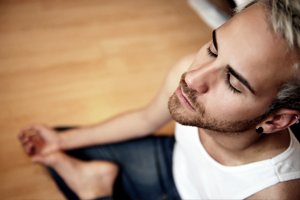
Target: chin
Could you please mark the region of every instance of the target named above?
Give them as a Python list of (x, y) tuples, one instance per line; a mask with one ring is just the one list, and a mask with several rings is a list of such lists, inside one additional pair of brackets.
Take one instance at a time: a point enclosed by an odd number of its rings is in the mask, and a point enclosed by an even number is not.
[(195, 126), (195, 119), (199, 117), (200, 116), (195, 116), (195, 113), (192, 112), (186, 108), (183, 107), (179, 101), (175, 93), (170, 98), (168, 104), (169, 111), (173, 120), (183, 125)]

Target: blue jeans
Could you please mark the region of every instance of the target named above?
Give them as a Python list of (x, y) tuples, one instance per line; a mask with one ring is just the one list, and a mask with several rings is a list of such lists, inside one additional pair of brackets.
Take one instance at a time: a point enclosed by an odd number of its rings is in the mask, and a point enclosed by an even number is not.
[[(174, 137), (165, 136), (159, 137), (152, 136), (148, 137), (113, 144), (100, 145), (84, 148), (68, 151), (65, 153), (82, 160), (105, 160), (113, 162), (119, 166), (119, 173), (114, 188), (113, 199), (151, 200), (180, 200), (180, 197), (175, 186), (172, 173), (172, 159), (173, 149), (175, 141)], [(49, 169), (50, 173), (61, 190), (68, 199), (78, 199), (78, 197), (66, 186), (61, 178), (56, 174), (54, 170)]]

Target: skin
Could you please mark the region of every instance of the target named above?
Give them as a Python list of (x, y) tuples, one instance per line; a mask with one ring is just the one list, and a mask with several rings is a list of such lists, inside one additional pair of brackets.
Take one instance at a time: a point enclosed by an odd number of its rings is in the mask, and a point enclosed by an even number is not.
[[(101, 123), (68, 131), (64, 134), (57, 135), (54, 131), (44, 126), (36, 125), (21, 131), (20, 136), (21, 143), (28, 154), (34, 152), (32, 156), (33, 160), (44, 165), (59, 166), (59, 170), (62, 176), (68, 180), (69, 185), (78, 185), (71, 175), (67, 174), (64, 170), (71, 168), (74, 172), (83, 168), (89, 163), (69, 159), (62, 151), (75, 148), (121, 141), (139, 137), (143, 137), (154, 131), (173, 118), (179, 121), (184, 120), (195, 123), (210, 124), (214, 123), (219, 132), (211, 128), (199, 128), (199, 136), (205, 149), (215, 160), (224, 165), (235, 166), (270, 158), (284, 151), (288, 147), (290, 139), (286, 129), (297, 121), (296, 116), (300, 115), (299, 111), (286, 109), (278, 110), (265, 118), (242, 128), (238, 127), (233, 131), (233, 124), (240, 121), (250, 121), (264, 114), (276, 94), (279, 85), (290, 78), (295, 72), (292, 66), (296, 62), (294, 53), (289, 51), (285, 41), (271, 30), (266, 20), (261, 20), (266, 18), (263, 8), (258, 5), (253, 5), (216, 30), (217, 47), (211, 40), (201, 48), (196, 56), (191, 56), (177, 63), (170, 71), (158, 95), (146, 107), (120, 115)], [(253, 195), (248, 199), (299, 199), (300, 194), (299, 190), (300, 180), (295, 180), (276, 184)], [(255, 92), (254, 94), (235, 77), (230, 74), (230, 84), (241, 93), (235, 93), (229, 89), (225, 82), (227, 65), (229, 65), (249, 82)], [(184, 95), (179, 89), (172, 95), (178, 85), (181, 75), (186, 72), (184, 80), (188, 89), (194, 91), (193, 99), (188, 92)], [(262, 138), (255, 133), (255, 127), (262, 127), (265, 134)], [(33, 129), (29, 132), (36, 132), (39, 138), (26, 135), (26, 130)], [(166, 105), (171, 95), (169, 106), (171, 110), (172, 117)], [(209, 48), (216, 57), (207, 54), (207, 48)], [(91, 182), (95, 183), (94, 179), (85, 182)], [(34, 141), (43, 141), (38, 143)]]
[[(209, 153), (218, 161), (227, 165), (243, 164), (273, 157), (287, 148), (289, 139), (286, 128), (296, 121), (296, 117), (300, 112), (284, 109), (280, 110), (257, 123), (250, 123), (252, 119), (256, 119), (264, 114), (274, 98), (280, 85), (292, 77), (293, 70), (292, 66), (296, 60), (291, 60), (294, 56), (283, 39), (270, 30), (269, 25), (266, 20), (260, 20), (266, 18), (264, 11), (259, 5), (254, 5), (239, 14), (216, 31), (217, 48), (211, 40), (198, 53), (194, 62), (187, 71), (184, 80), (189, 89), (196, 91), (196, 97), (189, 97), (188, 93), (181, 92), (196, 110), (187, 107), (178, 93), (173, 94), (169, 103), (173, 117), (181, 122), (187, 122), (200, 127), (201, 139)], [(238, 93), (229, 89), (225, 79), (227, 65), (231, 66), (237, 73), (242, 75), (249, 83), (255, 92), (252, 92), (234, 76), (230, 74), (229, 83)], [(255, 132), (255, 127), (264, 127), (264, 133), (268, 133), (268, 138), (259, 138)], [(249, 122), (249, 126), (239, 127), (241, 121)], [(216, 56), (210, 56), (207, 52), (208, 47)], [(276, 144), (277, 150), (269, 149), (272, 144)], [(257, 150), (265, 152), (257, 156)], [(202, 110), (197, 109), (197, 104), (201, 105)], [(236, 128), (233, 132), (232, 126)]]
[[(274, 98), (280, 85), (291, 77), (293, 72), (290, 67), (281, 67), (287, 65), (286, 60), (290, 60), (291, 54), (287, 49), (288, 48), (283, 40), (269, 30), (269, 25), (264, 21), (259, 19), (265, 18), (264, 14), (254, 6), (253, 7), (238, 15), (216, 31), (216, 35), (218, 46), (218, 51), (212, 41), (205, 45), (199, 52), (194, 63), (188, 70), (184, 79), (189, 89), (197, 92), (195, 101), (188, 97), (192, 102), (192, 104), (201, 105), (205, 110), (206, 114), (202, 114), (203, 111), (194, 112), (179, 104), (175, 106), (176, 110), (188, 119), (193, 120), (198, 117), (204, 121), (214, 120), (214, 122), (221, 122), (225, 123), (224, 127), (222, 132), (230, 132), (225, 129), (231, 124), (238, 121), (255, 119), (264, 114)], [(241, 93), (235, 93), (228, 89), (226, 82), (226, 66), (229, 65), (238, 73), (243, 75), (255, 91), (254, 95), (238, 80), (234, 76), (230, 75), (230, 84)], [(207, 55), (207, 48), (208, 48), (218, 57), (212, 57)], [(179, 96), (175, 94), (174, 99)]]
[[(283, 39), (270, 30), (269, 24), (262, 18), (266, 18), (264, 11), (259, 5), (254, 5), (235, 17), (216, 31), (217, 45), (210, 41), (198, 53), (195, 60), (183, 78), (188, 88), (197, 92), (195, 95), (189, 95), (189, 91), (183, 90), (175, 92), (171, 98), (169, 105), (173, 117), (183, 123), (197, 125), (204, 128), (199, 128), (199, 136), (207, 152), (217, 161), (224, 165), (235, 166), (271, 158), (285, 150), (289, 144), (289, 136), (286, 128), (296, 122), (299, 111), (284, 109), (279, 110), (258, 123), (249, 125), (245, 131), (238, 125), (242, 121), (249, 121), (263, 115), (275, 97), (279, 86), (284, 82), (290, 79), (295, 72), (292, 66), (296, 61), (294, 52), (289, 51), (287, 45)], [(299, 199), (299, 193), (295, 188), (300, 185), (299, 179), (275, 185), (252, 196), (249, 198), (286, 199)], [(230, 85), (241, 93), (235, 93), (228, 89), (224, 81), (224, 72), (227, 65), (229, 65), (249, 82), (256, 93), (251, 92), (248, 88), (232, 75), (230, 77)], [(263, 127), (266, 134), (263, 138), (255, 135), (255, 127)], [(215, 56), (210, 56), (207, 52), (208, 47)], [(237, 128), (234, 132), (230, 132), (232, 125)], [(216, 127), (209, 127), (212, 123)], [(286, 191), (291, 191), (288, 195)]]

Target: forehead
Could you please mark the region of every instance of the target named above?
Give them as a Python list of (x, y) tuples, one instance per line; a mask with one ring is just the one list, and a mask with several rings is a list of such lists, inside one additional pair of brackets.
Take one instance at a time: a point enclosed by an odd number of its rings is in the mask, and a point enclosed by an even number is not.
[(263, 7), (259, 5), (253, 5), (238, 14), (217, 30), (218, 43), (220, 43), (220, 54), (225, 54), (228, 60), (229, 64), (241, 73), (245, 75), (254, 86), (262, 90), (265, 89), (270, 89), (270, 87), (277, 87), (291, 76), (292, 72), (292, 65), (295, 59), (291, 59), (291, 53), (286, 43), (279, 35), (274, 33), (269, 24)]

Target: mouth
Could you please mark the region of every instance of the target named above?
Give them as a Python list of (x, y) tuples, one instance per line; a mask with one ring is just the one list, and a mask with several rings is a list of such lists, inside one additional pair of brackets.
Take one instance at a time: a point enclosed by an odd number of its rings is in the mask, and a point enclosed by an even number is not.
[(181, 86), (179, 86), (176, 91), (176, 94), (181, 104), (188, 109), (192, 111), (195, 111), (195, 109), (192, 103), (187, 96), (183, 91)]

